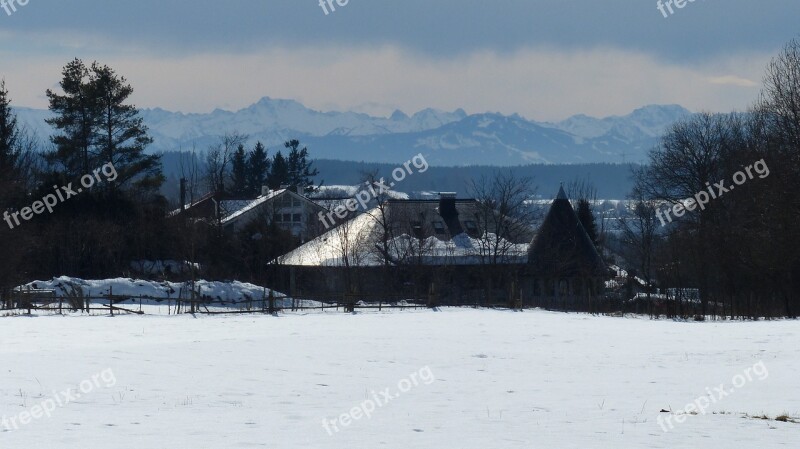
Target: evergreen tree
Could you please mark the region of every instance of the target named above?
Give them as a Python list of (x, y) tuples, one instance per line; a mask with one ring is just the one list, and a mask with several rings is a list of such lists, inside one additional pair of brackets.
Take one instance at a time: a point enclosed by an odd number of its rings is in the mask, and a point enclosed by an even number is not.
[(64, 93), (62, 96), (49, 89), (45, 92), (49, 100), (49, 109), (55, 116), (45, 121), (54, 127), (57, 133), (50, 138), (56, 148), (45, 156), (52, 165), (58, 165), (67, 178), (74, 178), (90, 172), (90, 152), (93, 145), (93, 131), (99, 115), (98, 107), (90, 92), (89, 71), (82, 61), (76, 58), (63, 68), (60, 86)]
[(247, 184), (249, 193), (253, 195), (260, 195), (263, 186), (267, 185), (267, 179), (270, 174), (271, 162), (268, 156), (265, 148), (261, 142), (257, 142), (255, 147), (248, 157), (247, 170), (247, 175), (248, 179)]
[(17, 120), (16, 116), (11, 109), (8, 93), (5, 87), (5, 82), (3, 79), (0, 83), (0, 174), (6, 175), (15, 165), (19, 149), (18, 145), (19, 141), (19, 131), (17, 127)]
[(160, 156), (144, 154), (145, 147), (152, 142), (136, 107), (125, 103), (133, 93), (133, 89), (124, 77), (120, 77), (109, 66), (102, 66), (95, 61), (89, 69), (80, 59), (74, 59), (63, 68), (61, 85), (63, 95), (50, 90), (46, 93), (50, 103), (50, 109), (54, 116), (46, 121), (56, 128), (57, 134), (51, 138), (56, 147), (54, 151), (46, 155), (47, 160), (68, 179), (92, 173), (92, 170), (111, 162), (117, 173), (117, 178), (108, 187), (112, 190), (126, 185), (149, 191), (156, 191), (164, 181), (161, 171)]
[(279, 150), (273, 158), (270, 173), (268, 179), (268, 184), (271, 189), (275, 190), (288, 183), (289, 177), (289, 168), (286, 159)]
[(127, 184), (140, 189), (150, 191), (157, 191), (164, 179), (161, 170), (160, 155), (145, 155), (145, 147), (153, 142), (136, 106), (125, 103), (133, 92), (133, 88), (128, 84), (126, 79), (118, 75), (110, 67), (93, 62), (91, 69), (88, 91), (91, 95), (91, 102), (97, 106), (98, 116), (93, 129), (96, 159), (95, 165), (99, 167), (111, 161), (119, 175), (112, 185), (119, 187)]
[(248, 187), (247, 183), (248, 167), (247, 155), (243, 144), (240, 144), (234, 153), (231, 161), (232, 171), (231, 177), (232, 179), (231, 193), (237, 196), (243, 196), (248, 194)]
[(287, 184), (293, 187), (301, 187), (305, 190), (314, 185), (312, 178), (318, 174), (317, 170), (312, 167), (313, 163), (308, 160), (308, 151), (306, 147), (300, 148), (300, 142), (297, 140), (291, 140), (285, 143), (285, 147), (290, 150), (287, 163), (288, 173)]
[(599, 244), (599, 238), (596, 223), (590, 202), (586, 199), (581, 199), (578, 201), (577, 214), (580, 222), (586, 231), (591, 240), (597, 248)]

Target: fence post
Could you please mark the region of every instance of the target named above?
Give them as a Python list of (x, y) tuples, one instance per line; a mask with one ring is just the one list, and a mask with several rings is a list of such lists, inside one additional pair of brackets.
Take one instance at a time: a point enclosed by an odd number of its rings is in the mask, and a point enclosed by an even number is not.
[(113, 286), (110, 286), (109, 290), (109, 294), (108, 299), (110, 312), (112, 317), (114, 316), (113, 301)]
[(428, 296), (427, 306), (430, 308), (434, 308), (438, 306), (437, 295), (436, 290), (436, 286), (435, 282), (431, 282), (429, 289)]
[(275, 304), (275, 300), (274, 291), (270, 289), (269, 296), (269, 312), (270, 314), (274, 314), (277, 312)]

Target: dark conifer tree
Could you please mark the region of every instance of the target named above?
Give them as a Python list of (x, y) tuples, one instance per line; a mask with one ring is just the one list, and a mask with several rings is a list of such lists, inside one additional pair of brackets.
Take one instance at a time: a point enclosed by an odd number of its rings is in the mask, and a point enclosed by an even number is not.
[(285, 143), (285, 147), (290, 150), (287, 161), (288, 171), (288, 179), (287, 184), (293, 187), (301, 187), (305, 190), (310, 188), (314, 185), (313, 177), (318, 175), (318, 171), (313, 168), (313, 163), (308, 160), (308, 149), (304, 146), (301, 150), (299, 140), (291, 140)]
[(90, 69), (79, 59), (75, 59), (64, 67), (60, 84), (63, 95), (48, 89), (47, 94), (54, 117), (47, 120), (58, 132), (51, 138), (56, 149), (45, 157), (65, 179), (76, 179), (110, 162), (114, 165), (118, 177), (107, 188), (113, 190), (123, 186), (135, 187), (144, 191), (155, 192), (164, 181), (161, 171), (160, 156), (144, 154), (145, 147), (152, 142), (137, 108), (125, 103), (134, 91), (125, 78), (117, 75), (112, 68), (94, 62)]
[(247, 178), (248, 172), (247, 156), (243, 144), (240, 144), (234, 153), (231, 162), (231, 193), (237, 196), (244, 196), (248, 194)]
[(7, 174), (15, 165), (19, 149), (19, 131), (17, 125), (17, 119), (10, 106), (10, 99), (5, 86), (5, 82), (3, 79), (0, 83), (0, 174)]
[(257, 142), (255, 147), (248, 157), (247, 166), (247, 178), (248, 192), (253, 195), (259, 195), (263, 186), (268, 184), (267, 180), (270, 175), (271, 162), (265, 148), (261, 142)]
[(51, 138), (56, 149), (46, 155), (47, 161), (68, 178), (76, 178), (90, 171), (90, 152), (93, 146), (94, 130), (98, 119), (99, 111), (95, 100), (90, 92), (89, 71), (82, 60), (76, 58), (65, 66), (62, 71), (62, 78), (60, 85), (63, 95), (49, 89), (45, 92), (49, 100), (49, 109), (54, 114), (53, 118), (47, 119), (47, 123), (54, 127), (56, 132)]
[(577, 213), (579, 220), (596, 247), (599, 245), (599, 241), (597, 227), (591, 205), (589, 201), (585, 199), (582, 199), (578, 201)]
[(94, 166), (99, 167), (111, 161), (118, 174), (117, 179), (109, 185), (113, 187), (131, 186), (145, 191), (154, 192), (159, 189), (164, 179), (161, 170), (160, 155), (145, 154), (145, 147), (153, 142), (136, 107), (126, 103), (133, 91), (125, 78), (117, 75), (112, 68), (94, 62), (91, 67), (88, 93), (92, 96), (91, 102), (97, 105), (98, 113), (93, 131), (96, 148)]
[(268, 179), (268, 184), (271, 189), (278, 189), (283, 185), (287, 185), (289, 180), (289, 169), (287, 161), (279, 150), (274, 157)]

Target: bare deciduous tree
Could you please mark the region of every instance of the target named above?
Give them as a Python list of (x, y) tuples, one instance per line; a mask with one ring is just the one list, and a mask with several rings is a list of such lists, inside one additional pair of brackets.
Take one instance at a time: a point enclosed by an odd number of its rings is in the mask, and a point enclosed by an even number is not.
[(244, 144), (248, 137), (235, 131), (230, 132), (219, 138), (219, 142), (215, 145), (209, 148), (207, 156), (207, 173), (206, 177), (208, 184), (209, 190), (213, 192), (223, 192), (226, 188), (226, 182), (230, 175), (230, 167), (234, 154), (239, 146)]

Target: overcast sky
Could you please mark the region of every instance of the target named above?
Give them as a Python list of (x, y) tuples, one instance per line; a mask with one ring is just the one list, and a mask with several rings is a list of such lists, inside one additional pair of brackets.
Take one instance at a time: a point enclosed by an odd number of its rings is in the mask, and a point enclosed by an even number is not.
[(644, 104), (680, 104), (692, 110), (723, 111), (746, 108), (756, 98), (765, 66), (787, 41), (799, 35), (800, 2), (796, 0), (695, 0), (665, 19), (654, 0), (354, 0), (326, 15), (316, 0), (31, 0), (9, 16), (0, 8), (0, 76), (4, 77), (16, 106), (46, 107), (45, 90), (57, 86), (62, 65), (75, 57), (111, 65), (134, 85), (136, 106), (192, 112), (243, 108), (264, 96), (295, 99), (318, 110), (353, 110), (386, 116), (398, 108), (410, 114), (426, 107), (451, 110), (461, 107), (471, 113), (490, 111), (517, 113), (536, 120), (554, 120), (580, 113), (598, 116), (624, 114)]

